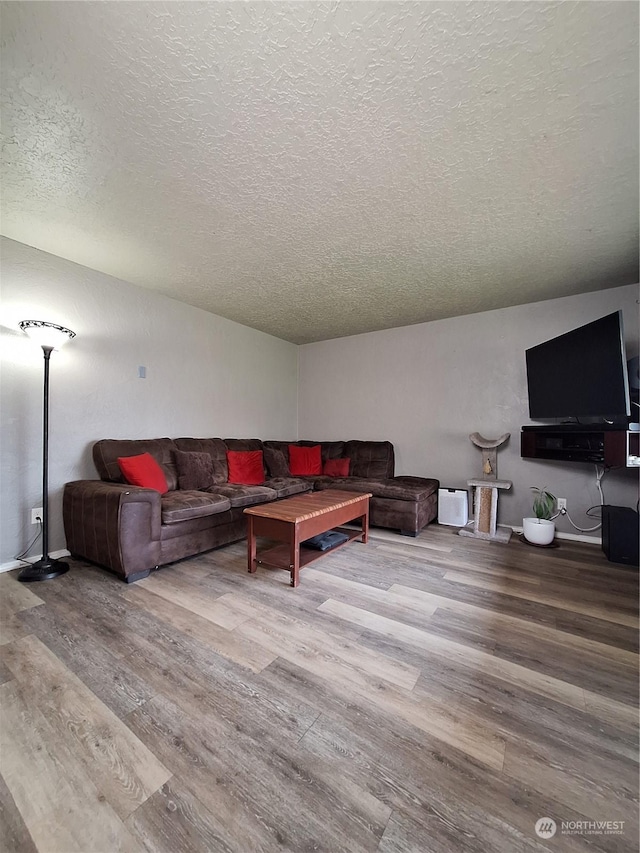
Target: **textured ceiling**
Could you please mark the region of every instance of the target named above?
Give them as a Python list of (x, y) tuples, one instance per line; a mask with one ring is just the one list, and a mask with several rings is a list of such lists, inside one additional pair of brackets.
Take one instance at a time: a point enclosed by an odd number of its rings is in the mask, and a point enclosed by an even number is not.
[(185, 2), (2, 2), (2, 92), (3, 132), (2, 231), (6, 236), (297, 343), (318, 340), (638, 282), (638, 4), (634, 2), (364, 2)]

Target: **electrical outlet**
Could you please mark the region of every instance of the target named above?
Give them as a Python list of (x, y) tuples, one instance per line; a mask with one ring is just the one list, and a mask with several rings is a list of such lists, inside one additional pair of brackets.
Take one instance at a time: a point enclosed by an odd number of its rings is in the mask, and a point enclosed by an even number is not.
[(39, 508), (32, 508), (30, 514), (31, 524), (36, 524), (43, 520), (43, 508), (41, 507)]
[(561, 512), (566, 511), (567, 507), (567, 499), (563, 498), (558, 498), (557, 501), (557, 509)]

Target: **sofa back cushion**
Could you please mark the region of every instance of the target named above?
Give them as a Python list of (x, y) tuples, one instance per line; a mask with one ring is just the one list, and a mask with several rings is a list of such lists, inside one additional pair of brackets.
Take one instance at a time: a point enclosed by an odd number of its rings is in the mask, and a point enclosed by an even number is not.
[(269, 477), (274, 478), (290, 477), (288, 445), (292, 442), (267, 440), (263, 445), (263, 451), (264, 461)]
[(321, 456), (323, 465), (328, 459), (334, 459), (342, 457), (345, 445), (345, 441), (318, 442), (317, 441), (301, 440), (295, 443), (301, 446), (308, 446), (321, 445)]
[(195, 438), (177, 438), (175, 442), (177, 449), (185, 452), (208, 453), (211, 458), (213, 466), (213, 477), (212, 482), (215, 484), (222, 484), (228, 482), (227, 447), (224, 441), (219, 438), (207, 438), (203, 439)]
[(322, 473), (324, 476), (335, 477), (348, 477), (350, 472), (350, 458), (340, 458), (338, 459), (329, 459), (323, 464)]
[(213, 484), (213, 463), (210, 455), (205, 452), (175, 450), (174, 457), (178, 475), (178, 486), (180, 490), (196, 491), (209, 489)]
[(288, 449), (289, 453), (289, 467), (291, 475), (296, 476), (314, 476), (322, 474), (322, 468), (321, 449), (320, 445), (306, 446), (291, 444)]
[(126, 482), (132, 485), (157, 490), (162, 496), (168, 491), (166, 478), (163, 470), (153, 456), (148, 453), (144, 453), (134, 456), (118, 457), (118, 463)]
[(355, 440), (346, 442), (344, 446), (344, 456), (350, 458), (350, 475), (355, 477), (379, 479), (393, 478), (395, 465), (393, 443), (386, 441), (361, 441)]
[(136, 456), (147, 452), (158, 462), (164, 473), (169, 491), (177, 489), (177, 474), (173, 456), (176, 446), (174, 440), (167, 438), (129, 440), (123, 439), (104, 439), (95, 443), (93, 447), (93, 460), (101, 480), (123, 484), (125, 480), (118, 464), (118, 458)]
[[(247, 452), (248, 451), (263, 451), (263, 442), (259, 439), (241, 439), (225, 438), (224, 443), (229, 451)], [(263, 455), (263, 470), (264, 468), (264, 453)], [(266, 469), (265, 471), (265, 478), (266, 476)]]
[(227, 457), (229, 472), (229, 483), (247, 485), (262, 485), (265, 479), (263, 457), (263, 450), (240, 451), (228, 450)]
[(323, 465), (328, 460), (342, 457), (345, 445), (344, 441), (323, 442), (303, 440), (294, 442), (267, 440), (264, 444), (264, 459), (267, 470), (270, 477), (291, 477), (288, 446), (292, 444), (302, 447), (321, 446), (321, 457)]

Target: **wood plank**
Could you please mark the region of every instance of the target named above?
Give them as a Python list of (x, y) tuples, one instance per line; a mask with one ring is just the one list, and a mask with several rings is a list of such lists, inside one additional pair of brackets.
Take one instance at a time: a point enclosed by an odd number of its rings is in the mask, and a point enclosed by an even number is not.
[(172, 601), (170, 597), (160, 596), (148, 588), (131, 586), (124, 593), (125, 598), (180, 631), (195, 639), (201, 644), (228, 659), (255, 672), (259, 672), (273, 661), (277, 655), (266, 651), (252, 643), (245, 641), (217, 623), (196, 614), (192, 611)]
[(169, 778), (169, 772), (109, 709), (66, 667), (35, 637), (31, 636), (3, 647), (4, 660), (25, 695), (36, 704), (45, 704), (56, 738), (68, 745), (81, 762), (87, 774), (106, 798), (120, 818), (124, 819)]
[(637, 700), (639, 683), (637, 669), (628, 665), (610, 661), (603, 657), (586, 651), (578, 652), (558, 644), (539, 640), (537, 647), (532, 646), (529, 638), (513, 632), (511, 636), (505, 637), (496, 643), (494, 652), (497, 656), (527, 668), (541, 672), (551, 677), (567, 680), (589, 692), (603, 695), (622, 703), (634, 706)]
[[(462, 667), (446, 666), (436, 659), (429, 659), (423, 668), (423, 672), (413, 691), (418, 698), (424, 696), (453, 704), (463, 712), (474, 715), (482, 724), (497, 732), (509, 742), (521, 740), (551, 748), (559, 747), (563, 749), (568, 741), (580, 754), (606, 755), (619, 763), (621, 774), (631, 772), (637, 775), (638, 753), (637, 720), (632, 724), (620, 714), (612, 715), (607, 719), (591, 709), (580, 711), (550, 698), (489, 675), (484, 675), (471, 679)], [(392, 640), (376, 636), (376, 644), (384, 651), (392, 651), (395, 644)], [(631, 709), (625, 705), (627, 715)]]
[(20, 639), (28, 635), (29, 631), (22, 622), (18, 613), (8, 612), (0, 600), (0, 646), (7, 644)]
[(14, 853), (37, 853), (37, 848), (26, 826), (13, 797), (1, 774), (0, 777), (0, 840), (5, 850)]
[(287, 647), (293, 644), (301, 655), (315, 658), (315, 665), (321, 667), (326, 665), (350, 672), (356, 677), (370, 675), (410, 691), (419, 677), (419, 670), (401, 662), (370, 653), (356, 644), (344, 640), (334, 641), (332, 637), (310, 626), (306, 623), (252, 601), (248, 601), (238, 594), (228, 594), (217, 600), (241, 616), (246, 614), (247, 620), (235, 631), (265, 645), (277, 654), (283, 654), (271, 638), (271, 634), (287, 638)]
[(444, 580), (469, 586), (475, 586), (487, 591), (521, 599), (580, 614), (634, 628), (638, 628), (638, 616), (632, 613), (626, 613), (611, 605), (604, 604), (600, 606), (577, 602), (568, 596), (561, 596), (530, 589), (519, 588), (512, 582), (503, 582), (477, 577), (456, 571), (449, 571), (444, 576)]
[(554, 619), (555, 625), (559, 630), (606, 645), (612, 646), (637, 657), (639, 649), (639, 634), (637, 629), (572, 612), (562, 610), (556, 612)]
[(220, 830), (233, 840), (235, 850), (287, 849), (292, 850), (316, 849), (329, 852), (337, 849), (359, 853), (375, 850), (389, 814), (388, 808), (357, 786), (345, 783), (326, 769), (323, 762), (311, 761), (309, 755), (292, 743), (282, 743), (276, 751), (269, 744), (227, 724), (213, 713), (206, 716), (206, 727), (201, 726), (200, 708), (192, 715), (161, 697), (156, 698), (131, 715), (131, 725), (141, 738), (152, 744), (183, 779), (186, 786), (220, 821)]
[[(180, 784), (174, 777), (167, 782), (131, 815), (126, 819), (126, 825), (132, 835), (139, 839), (147, 851), (175, 851), (181, 853), (202, 853), (209, 850), (218, 853), (237, 853), (236, 842), (242, 836), (240, 826), (234, 835), (211, 809), (221, 805), (211, 793), (205, 798), (210, 808), (194, 795), (187, 785)], [(237, 809), (230, 803), (234, 820), (238, 818)], [(260, 849), (267, 849), (262, 838)], [(215, 790), (216, 781), (210, 785), (210, 790)]]
[[(507, 745), (504, 766), (505, 774), (557, 800), (557, 815), (565, 805), (584, 815), (589, 819), (625, 821), (625, 836), (638, 839), (637, 772), (633, 776), (631, 787), (604, 763), (601, 759), (594, 768), (592, 757), (578, 756), (571, 750), (546, 749), (530, 743), (518, 743)], [(596, 817), (606, 814), (606, 818)]]
[[(423, 829), (418, 847), (412, 848), (411, 853), (431, 849), (429, 839), (447, 840), (451, 851), (516, 850), (519, 840), (534, 841), (534, 823), (540, 815), (552, 813), (553, 803), (500, 773), (483, 768), (442, 743), (425, 741), (423, 735), (400, 719), (389, 727), (384, 718), (353, 700), (343, 709), (338, 703), (338, 697), (327, 695), (319, 682), (309, 675), (303, 687), (314, 692), (324, 711), (299, 743), (314, 755), (334, 763), (336, 774), (352, 778), (356, 784), (367, 783), (395, 812), (411, 816)], [(283, 691), (300, 684), (301, 674), (286, 662), (280, 661), (271, 666), (271, 673)], [(580, 841), (569, 840), (568, 844), (559, 849), (584, 852)], [(567, 819), (581, 817), (568, 808), (565, 813)]]
[(531, 637), (532, 643), (542, 639), (580, 651), (590, 652), (606, 659), (633, 667), (637, 667), (638, 657), (636, 653), (623, 648), (559, 629), (553, 626), (502, 613), (496, 610), (437, 594), (399, 584), (395, 584), (390, 587), (390, 592), (399, 594), (418, 602), (424, 602), (425, 606), (435, 607), (458, 614), (468, 615), (484, 622), (488, 630), (501, 633), (515, 630)]
[[(327, 680), (333, 690), (346, 690), (366, 697), (377, 706), (393, 716), (398, 716), (427, 733), (448, 743), (489, 766), (498, 768), (502, 766), (503, 744), (500, 738), (467, 715), (459, 714), (455, 708), (427, 699), (418, 700), (405, 690), (398, 689), (389, 678), (388, 660), (363, 648), (344, 650), (332, 648), (327, 651), (327, 645), (314, 644), (302, 630), (291, 630), (283, 620), (261, 617), (245, 623), (235, 630), (258, 643), (278, 652), (280, 656)], [(380, 677), (381, 670), (386, 680)]]
[[(503, 567), (492, 567), (460, 560), (444, 559), (435, 560), (429, 553), (420, 554), (405, 547), (390, 545), (388, 546), (378, 546), (380, 551), (391, 554), (399, 554), (428, 564), (433, 568), (449, 570), (454, 569), (491, 576), (501, 579), (533, 584), (535, 586), (540, 586), (540, 578), (534, 575), (526, 573), (520, 570), (509, 571)], [(441, 575), (445, 576), (446, 572), (442, 570)]]
[(580, 710), (585, 710), (584, 690), (573, 685), (512, 663), (496, 656), (401, 623), (362, 609), (329, 599), (320, 608), (369, 629), (395, 638), (439, 657), (446, 663), (470, 668), (475, 674), (490, 675), (533, 691)]
[(56, 601), (56, 607), (37, 607), (21, 614), (21, 619), (30, 634), (35, 635), (50, 650), (109, 708), (121, 719), (154, 695), (146, 681), (138, 676), (121, 656), (113, 653), (112, 649), (97, 642), (88, 627), (87, 614), (79, 615), (75, 607), (69, 606), (63, 599)]
[(27, 585), (18, 581), (16, 572), (0, 573), (0, 646), (28, 635), (29, 631), (24, 625), (19, 614), (31, 608), (37, 607), (45, 603)]
[(638, 729), (638, 707), (619, 702), (611, 698), (590, 692), (585, 692), (585, 703), (587, 709), (597, 715), (600, 719), (612, 723), (616, 726), (626, 728), (629, 733), (634, 734), (637, 741)]
[(137, 587), (151, 592), (223, 628), (232, 630), (248, 618), (231, 612), (225, 607), (220, 605), (204, 590), (182, 578), (178, 579), (168, 571), (164, 570), (137, 582)]
[(83, 763), (59, 736), (58, 730), (48, 721), (17, 682), (10, 682), (0, 687), (0, 703), (2, 707), (2, 724), (0, 734), (4, 779), (36, 848), (41, 853), (84, 853), (95, 850), (121, 851), (125, 853), (142, 853), (142, 849), (131, 836), (99, 788), (95, 786)]
[(452, 544), (439, 543), (432, 538), (411, 537), (411, 538), (380, 528), (370, 528), (370, 538), (376, 543), (390, 543), (404, 549), (423, 549), (428, 552), (439, 552), (448, 554), (452, 553), (453, 549)]
[(40, 605), (44, 603), (43, 599), (37, 596), (29, 584), (20, 583), (17, 579), (18, 570), (14, 572), (8, 572), (0, 573), (0, 599), (8, 613), (16, 613)]
[(422, 598), (400, 593), (393, 589), (383, 589), (346, 578), (329, 574), (315, 569), (310, 569), (305, 573), (308, 581), (313, 580), (314, 586), (327, 591), (327, 595), (335, 597), (341, 594), (348, 597), (353, 602), (355, 597), (359, 601), (398, 610), (421, 621), (435, 612), (439, 605), (438, 601), (428, 602)]

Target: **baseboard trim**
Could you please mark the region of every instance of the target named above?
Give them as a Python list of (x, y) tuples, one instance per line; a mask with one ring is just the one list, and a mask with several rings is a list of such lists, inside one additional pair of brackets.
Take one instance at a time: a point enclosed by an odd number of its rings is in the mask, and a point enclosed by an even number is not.
[[(29, 556), (23, 560), (14, 560), (1, 564), (0, 565), (0, 573), (6, 572), (21, 568), (23, 567), (25, 563), (33, 563), (42, 558), (41, 555)], [(62, 549), (54, 552), (50, 552), (49, 556), (54, 559), (59, 559), (65, 557), (70, 556), (70, 552), (66, 549)]]
[[(562, 540), (577, 541), (601, 547), (601, 538), (582, 534), (575, 534), (556, 531), (556, 538)], [(24, 563), (28, 562), (32, 563), (39, 559), (41, 555), (36, 555), (25, 559), (25, 561), (13, 560), (0, 565), (0, 573), (11, 571), (23, 567)], [(64, 549), (49, 553), (52, 558), (58, 559), (70, 556), (70, 552)], [(512, 526), (514, 533), (518, 534), (522, 533), (522, 526)]]

